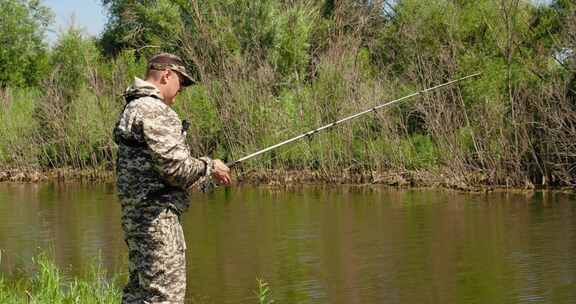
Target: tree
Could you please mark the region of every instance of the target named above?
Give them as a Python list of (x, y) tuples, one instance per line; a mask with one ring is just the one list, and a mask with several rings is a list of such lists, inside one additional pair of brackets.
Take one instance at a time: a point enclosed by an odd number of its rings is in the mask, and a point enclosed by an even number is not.
[(108, 21), (100, 42), (104, 53), (108, 55), (116, 55), (124, 49), (138, 49), (157, 48), (161, 46), (170, 49), (166, 44), (175, 43), (175, 34), (181, 27), (181, 19), (178, 1), (158, 0), (102, 0), (103, 5), (108, 9)]
[(48, 61), (47, 46), (44, 40), (45, 34), (48, 27), (53, 22), (53, 15), (49, 8), (43, 6), (39, 0), (2, 0), (0, 3), (0, 45), (3, 45), (0, 49), (0, 87), (15, 86), (30, 86), (38, 83), (44, 73), (48, 68)]
[(50, 57), (52, 73), (52, 79), (67, 103), (76, 98), (83, 86), (87, 85), (91, 70), (98, 65), (99, 51), (96, 46), (96, 42), (91, 38), (85, 38), (80, 30), (74, 26), (70, 26), (67, 30), (60, 35), (54, 46)]

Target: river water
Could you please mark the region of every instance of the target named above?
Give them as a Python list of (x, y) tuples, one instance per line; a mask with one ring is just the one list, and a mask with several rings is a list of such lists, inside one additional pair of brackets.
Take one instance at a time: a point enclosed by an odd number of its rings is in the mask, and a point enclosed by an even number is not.
[[(307, 187), (292, 189), (239, 187), (220, 189), (211, 194), (193, 194), (191, 208), (183, 217), (187, 248), (189, 303), (255, 303), (256, 278), (262, 278), (270, 285), (276, 303), (576, 303), (576, 194), (554, 192), (466, 194), (440, 190), (395, 190), (382, 187)], [(2, 253), (0, 272), (7, 274), (17, 271), (32, 272), (29, 261), (40, 252), (51, 252), (58, 265), (68, 277), (84, 275), (99, 260), (110, 274), (126, 278), (127, 254), (120, 226), (120, 210), (113, 185), (0, 184), (0, 249)]]

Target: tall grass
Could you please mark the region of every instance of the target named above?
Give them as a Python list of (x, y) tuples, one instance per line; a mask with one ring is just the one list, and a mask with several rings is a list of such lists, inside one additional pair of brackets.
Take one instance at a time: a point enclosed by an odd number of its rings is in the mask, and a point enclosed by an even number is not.
[(34, 112), (41, 94), (40, 90), (30, 89), (7, 89), (0, 93), (2, 104), (0, 108), (0, 165), (5, 168), (8, 167), (28, 167), (38, 165), (38, 158), (40, 151), (34, 139), (37, 135), (38, 129), (38, 122), (34, 118)]
[(115, 117), (119, 111), (119, 105), (114, 104), (115, 100), (109, 97), (100, 98), (91, 91), (84, 89), (80, 91), (77, 98), (63, 109), (54, 105), (59, 97), (54, 95), (43, 95), (40, 90), (17, 89), (9, 89), (3, 93), (3, 100), (4, 104), (0, 109), (0, 166), (6, 169), (17, 168), (21, 169), (62, 168), (68, 167), (76, 169), (112, 168), (113, 153), (114, 149), (110, 130), (114, 127)]
[(105, 273), (102, 269), (95, 266), (90, 273), (84, 278), (75, 278), (70, 280), (64, 279), (61, 271), (57, 269), (53, 261), (45, 255), (40, 255), (33, 259), (33, 266), (36, 270), (35, 274), (31, 277), (21, 277), (12, 278), (0, 275), (0, 303), (11, 304), (26, 304), (30, 303), (39, 304), (43, 304), (86, 303), (91, 304), (114, 303), (119, 303), (121, 292), (115, 283), (110, 282), (106, 277)]
[[(53, 260), (46, 254), (38, 254), (32, 261), (31, 269), (35, 272), (30, 276), (23, 274), (15, 274), (11, 276), (0, 273), (0, 304), (75, 304), (109, 304), (120, 303), (122, 292), (118, 278), (110, 278), (98, 263), (94, 263), (89, 273), (83, 277), (65, 278), (62, 271), (58, 269)], [(255, 292), (255, 302), (262, 304), (271, 304), (276, 302), (272, 299), (272, 294), (269, 284), (262, 279), (258, 278)], [(205, 303), (201, 300), (192, 299), (192, 303)]]

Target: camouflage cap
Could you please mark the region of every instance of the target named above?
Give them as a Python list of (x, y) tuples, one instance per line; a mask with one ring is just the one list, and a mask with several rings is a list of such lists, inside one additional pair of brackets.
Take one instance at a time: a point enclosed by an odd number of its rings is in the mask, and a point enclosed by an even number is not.
[(196, 82), (188, 73), (186, 69), (182, 60), (178, 56), (168, 53), (162, 53), (156, 55), (149, 59), (148, 64), (148, 70), (164, 70), (169, 69), (177, 72), (183, 77), (182, 81), (182, 85), (186, 87), (196, 83)]

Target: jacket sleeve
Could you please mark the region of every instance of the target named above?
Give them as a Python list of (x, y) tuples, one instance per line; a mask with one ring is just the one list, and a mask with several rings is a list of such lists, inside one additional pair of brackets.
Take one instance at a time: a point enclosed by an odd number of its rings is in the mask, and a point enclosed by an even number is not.
[(212, 161), (208, 158), (197, 159), (192, 157), (188, 147), (185, 142), (185, 136), (182, 131), (182, 124), (177, 114), (170, 109), (161, 105), (153, 105), (145, 108), (142, 114), (142, 128), (144, 139), (152, 154), (156, 169), (169, 185), (186, 188), (191, 186), (198, 179), (203, 176), (209, 175), (212, 165)]

